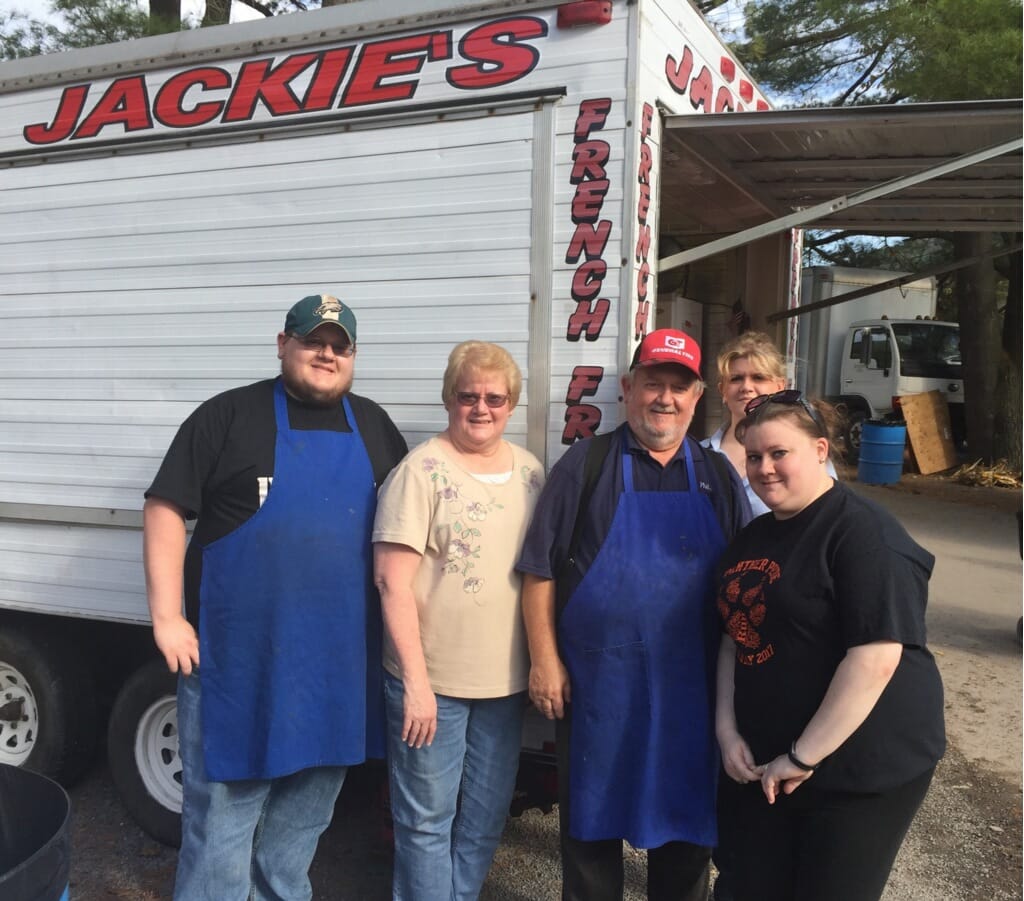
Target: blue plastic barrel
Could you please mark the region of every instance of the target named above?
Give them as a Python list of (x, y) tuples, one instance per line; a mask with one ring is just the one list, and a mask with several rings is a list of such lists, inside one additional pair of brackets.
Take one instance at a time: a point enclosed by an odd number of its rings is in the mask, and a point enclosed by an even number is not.
[(893, 484), (899, 481), (902, 473), (904, 448), (906, 437), (906, 427), (904, 423), (875, 420), (870, 420), (863, 423), (857, 477), (859, 481), (870, 484)]
[(5, 764), (0, 764), (0, 898), (4, 901), (69, 901), (70, 840), (69, 823), (70, 803), (67, 794), (56, 782), (35, 773)]

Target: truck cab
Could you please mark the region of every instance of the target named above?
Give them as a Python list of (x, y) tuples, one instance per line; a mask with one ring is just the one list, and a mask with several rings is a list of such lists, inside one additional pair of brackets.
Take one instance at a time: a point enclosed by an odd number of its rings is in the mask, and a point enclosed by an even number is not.
[(890, 319), (884, 318), (856, 321), (849, 326), (845, 341), (840, 373), (841, 395), (838, 399), (845, 404), (849, 418), (848, 443), (854, 454), (859, 448), (860, 424), (866, 419), (899, 418), (898, 397), (936, 390), (942, 391), (948, 402), (954, 439), (958, 443), (962, 437), (964, 420), (963, 407), (964, 400), (959, 339), (959, 326), (955, 323), (921, 319)]

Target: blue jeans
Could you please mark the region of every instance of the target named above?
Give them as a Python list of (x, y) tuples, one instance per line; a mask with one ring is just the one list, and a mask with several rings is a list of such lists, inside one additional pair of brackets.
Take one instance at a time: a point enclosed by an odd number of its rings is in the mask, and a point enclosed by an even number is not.
[(275, 779), (222, 782), (207, 782), (203, 757), (201, 726), (201, 691), (199, 675), (179, 678), (177, 701), (179, 748), (183, 766), (182, 843), (178, 860), (174, 894), (175, 901), (310, 901), (313, 895), (308, 873), (320, 836), (331, 821), (335, 803), (346, 775), (347, 767), (318, 767)]
[(525, 693), (494, 699), (462, 699), (438, 695), (437, 733), (432, 745), (412, 749), (401, 740), (404, 692), (402, 682), (385, 673), (385, 691), (388, 721), (389, 778), (395, 841), (393, 897), (396, 901), (476, 901), (484, 881), (504, 827), (515, 785), (522, 735), (522, 722), (525, 706)]

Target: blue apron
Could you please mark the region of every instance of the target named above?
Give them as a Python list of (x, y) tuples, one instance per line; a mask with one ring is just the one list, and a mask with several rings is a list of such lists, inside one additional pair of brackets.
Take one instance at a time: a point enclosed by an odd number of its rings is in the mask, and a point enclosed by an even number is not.
[(624, 838), (637, 848), (654, 848), (676, 839), (710, 847), (716, 844), (715, 795), (718, 759), (713, 727), (714, 627), (713, 568), (726, 543), (710, 500), (698, 490), (691, 450), (684, 440), (688, 490), (681, 492), (634, 492), (631, 456), (623, 452), (624, 493), (619, 498), (611, 528), (594, 562), (567, 603), (559, 621), (559, 640), (572, 688), (569, 760), (570, 836), (585, 841)]
[(342, 401), (351, 432), (291, 430), (286, 397), (280, 378), (273, 389), (277, 432), (272, 486), (261, 508), (241, 526), (204, 548), (200, 597), (200, 647), (204, 757), (208, 779), (215, 781), (274, 778), (314, 766), (358, 764), (370, 756), (384, 756), (379, 606), (371, 603), (371, 531), (376, 501), (373, 471), (347, 397)]

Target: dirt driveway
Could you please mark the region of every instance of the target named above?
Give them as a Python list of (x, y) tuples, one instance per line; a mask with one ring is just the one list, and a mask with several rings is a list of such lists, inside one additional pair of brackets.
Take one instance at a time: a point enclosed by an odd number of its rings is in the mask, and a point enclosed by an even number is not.
[[(1020, 507), (1020, 493), (1003, 489), (966, 488), (938, 480), (905, 475), (898, 487), (853, 486), (890, 508), (938, 560), (932, 581), (929, 614), (930, 643), (944, 677), (949, 751), (938, 767), (936, 779), (896, 863), (884, 901), (1011, 901), (1022, 898), (1022, 804), (1021, 646), (1014, 631), (1022, 610), (1022, 580), (1015, 512)], [(151, 841), (130, 821), (117, 800), (106, 767), (100, 766), (73, 792), (74, 818), (71, 894), (74, 901), (162, 901), (170, 897), (176, 853)], [(355, 785), (346, 787), (335, 822), (324, 839), (312, 873), (317, 901), (386, 901), (390, 896), (390, 854), (377, 829), (365, 816), (367, 801)], [(482, 897), (485, 901), (558, 901), (557, 818), (534, 811), (509, 823)], [(627, 899), (644, 898), (643, 854), (637, 851), (629, 857)]]

